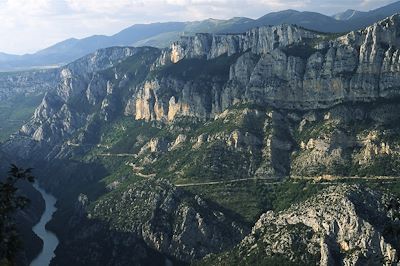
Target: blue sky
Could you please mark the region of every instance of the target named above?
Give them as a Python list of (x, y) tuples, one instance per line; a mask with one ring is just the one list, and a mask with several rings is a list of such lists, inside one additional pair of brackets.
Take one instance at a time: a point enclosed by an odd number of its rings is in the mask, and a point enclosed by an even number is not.
[(65, 39), (72, 37), (80, 38), (96, 34), (113, 34), (124, 28), (137, 23), (147, 23), (161, 21), (190, 21), (210, 18), (224, 19), (239, 16), (256, 18), (273, 11), (288, 9), (314, 11), (330, 15), (348, 9), (369, 10), (397, 1), (389, 0), (306, 0), (302, 1), (284, 0), (0, 0), (0, 36), (2, 36), (0, 44), (0, 52), (19, 54), (33, 52)]

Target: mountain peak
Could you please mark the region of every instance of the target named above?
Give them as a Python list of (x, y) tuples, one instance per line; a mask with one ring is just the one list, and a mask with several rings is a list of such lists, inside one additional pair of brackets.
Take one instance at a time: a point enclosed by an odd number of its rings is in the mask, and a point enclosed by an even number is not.
[(287, 10), (283, 10), (278, 13), (299, 13), (301, 12), (293, 9), (285, 9)]

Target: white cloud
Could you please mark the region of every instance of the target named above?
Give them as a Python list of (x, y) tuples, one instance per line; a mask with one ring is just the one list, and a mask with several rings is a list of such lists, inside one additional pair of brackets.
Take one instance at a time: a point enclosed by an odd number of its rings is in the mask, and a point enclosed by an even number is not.
[(395, 0), (307, 0), (300, 1), (290, 0), (0, 0), (0, 34), (2, 38), (0, 45), (0, 52), (18, 53), (31, 52), (35, 51), (67, 38), (74, 37), (80, 38), (95, 34), (113, 34), (124, 28), (137, 23), (146, 23), (160, 21), (189, 21), (210, 18), (226, 19), (236, 16), (258, 17), (272, 11), (287, 9), (309, 10), (330, 14), (350, 8), (366, 10), (382, 6)]

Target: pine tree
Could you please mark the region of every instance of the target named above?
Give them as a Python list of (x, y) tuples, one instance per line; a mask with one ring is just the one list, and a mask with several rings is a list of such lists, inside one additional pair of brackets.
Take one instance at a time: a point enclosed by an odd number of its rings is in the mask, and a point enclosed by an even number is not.
[(24, 169), (20, 168), (15, 165), (11, 165), (8, 175), (4, 181), (0, 183), (0, 265), (14, 265), (16, 256), (21, 247), (21, 243), (19, 237), (14, 217), (16, 212), (26, 207), (29, 203), (29, 199), (18, 194), (17, 183), (23, 181), (34, 182), (34, 178), (31, 173), (32, 169)]

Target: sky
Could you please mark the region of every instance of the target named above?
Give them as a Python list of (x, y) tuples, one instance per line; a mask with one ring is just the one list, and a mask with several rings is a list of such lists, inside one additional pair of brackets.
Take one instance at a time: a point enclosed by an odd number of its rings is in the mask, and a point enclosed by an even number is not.
[(200, 20), (209, 18), (224, 19), (240, 16), (253, 18), (257, 18), (270, 12), (288, 9), (295, 9), (301, 11), (314, 11), (329, 15), (349, 9), (365, 11), (377, 8), (396, 1), (392, 0), (305, 0), (301, 1), (287, 0), (0, 0), (0, 52), (15, 54), (31, 53), (47, 47), (58, 42), (72, 37), (81, 38), (96, 34), (112, 35), (125, 28), (135, 24), (144, 23), (174, 21), (189, 21)]

